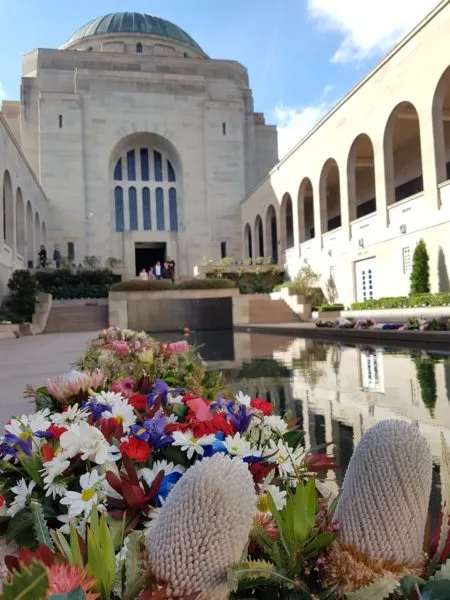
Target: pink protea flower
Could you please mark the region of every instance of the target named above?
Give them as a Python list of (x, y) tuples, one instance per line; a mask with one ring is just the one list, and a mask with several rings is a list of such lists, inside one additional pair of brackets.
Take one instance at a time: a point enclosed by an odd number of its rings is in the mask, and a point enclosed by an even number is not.
[(129, 346), (127, 342), (123, 341), (115, 341), (111, 343), (111, 348), (117, 355), (121, 357), (124, 356), (129, 353)]
[(48, 380), (46, 385), (48, 393), (56, 400), (62, 403), (66, 403), (70, 398), (82, 392), (86, 392), (90, 389), (97, 389), (103, 386), (105, 381), (105, 375), (102, 369), (96, 369), (91, 371), (87, 370), (82, 372), (74, 370), (59, 376), (52, 380)]
[(87, 600), (95, 600), (99, 597), (98, 594), (90, 592), (95, 583), (95, 579), (87, 576), (85, 572), (75, 565), (55, 564), (47, 569), (50, 585), (48, 592), (49, 596), (67, 593), (81, 587), (84, 592)]
[(169, 349), (170, 349), (172, 353), (177, 354), (183, 353), (187, 351), (188, 351), (189, 347), (188, 341), (184, 340), (183, 341), (173, 342), (174, 343), (169, 343)]
[(133, 378), (129, 377), (125, 377), (117, 380), (112, 384), (111, 388), (110, 388), (112, 392), (119, 393), (124, 398), (129, 398), (133, 395), (134, 391), (135, 382)]

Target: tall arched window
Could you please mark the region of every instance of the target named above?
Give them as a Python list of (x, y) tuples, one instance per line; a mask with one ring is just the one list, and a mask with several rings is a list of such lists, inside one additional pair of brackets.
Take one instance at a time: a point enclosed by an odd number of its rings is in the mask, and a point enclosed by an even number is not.
[(151, 211), (150, 192), (149, 188), (145, 187), (142, 191), (143, 213), (143, 226), (144, 230), (151, 230)]
[(169, 190), (169, 209), (170, 231), (178, 232), (178, 225), (177, 202), (177, 193), (175, 188), (171, 187)]
[(137, 43), (136, 48), (136, 52), (139, 53), (143, 53), (143, 48), (142, 43)]
[(156, 190), (156, 222), (158, 231), (165, 231), (164, 205), (164, 193), (162, 188), (158, 187)]
[(129, 214), (130, 230), (138, 230), (138, 220), (137, 197), (137, 192), (135, 187), (129, 187)]
[(115, 189), (115, 223), (117, 232), (122, 232), (125, 230), (124, 221), (124, 213), (123, 194), (123, 190), (119, 185)]
[(115, 155), (115, 159), (111, 165), (111, 176), (114, 181), (114, 195), (115, 231), (122, 232), (126, 230), (139, 231), (148, 231), (152, 230), (178, 232), (180, 217), (181, 180), (176, 155), (164, 149), (164, 144), (159, 148), (145, 143), (138, 143), (132, 147), (124, 145), (122, 150)]

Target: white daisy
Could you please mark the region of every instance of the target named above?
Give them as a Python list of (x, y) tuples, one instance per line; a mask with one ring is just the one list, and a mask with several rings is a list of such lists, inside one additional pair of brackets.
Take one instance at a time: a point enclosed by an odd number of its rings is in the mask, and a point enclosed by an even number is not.
[(133, 406), (123, 399), (115, 400), (111, 403), (111, 410), (103, 412), (103, 418), (105, 419), (114, 418), (118, 423), (122, 424), (123, 429), (126, 434), (136, 422), (137, 418), (135, 414)]
[(266, 513), (270, 512), (268, 501), (268, 496), (270, 495), (274, 501), (275, 505), (278, 510), (282, 510), (286, 503), (286, 497), (287, 493), (285, 490), (281, 490), (278, 486), (274, 485), (263, 485), (261, 488), (261, 492), (258, 501), (257, 506), (259, 511)]
[(72, 458), (80, 453), (82, 460), (91, 460), (98, 464), (103, 464), (112, 458), (109, 444), (99, 429), (81, 421), (80, 423), (71, 425), (69, 430), (63, 433), (60, 439), (60, 446), (66, 454), (68, 458)]
[(115, 402), (119, 401), (124, 400), (123, 396), (119, 393), (112, 392), (108, 391), (102, 391), (99, 393), (94, 395), (98, 402), (102, 404), (106, 404), (112, 406)]
[(181, 395), (174, 395), (173, 393), (169, 392), (167, 396), (168, 403), (169, 405), (176, 404), (183, 404), (183, 396)]
[(105, 498), (105, 493), (103, 489), (103, 485), (104, 475), (100, 476), (95, 468), (91, 472), (83, 474), (80, 479), (81, 492), (67, 491), (65, 495), (60, 501), (61, 504), (69, 507), (69, 518), (77, 517), (81, 515), (88, 518), (93, 507), (96, 506), (98, 510), (102, 512), (106, 510), (105, 506), (102, 503)]
[(278, 468), (280, 475), (286, 477), (295, 476), (296, 472), (296, 467), (300, 466), (305, 457), (305, 453), (302, 447), (298, 447), (294, 452), (283, 439), (279, 439), (277, 443), (272, 440), (270, 440), (268, 452), (269, 456), (268, 457), (269, 462), (277, 463)]
[(239, 432), (232, 436), (227, 436), (224, 441), (224, 443), (227, 448), (228, 453), (233, 456), (244, 458), (251, 456), (260, 456), (260, 452), (251, 448), (250, 442), (245, 439), (241, 437)]
[(43, 480), (46, 491), (46, 496), (52, 496), (55, 500), (57, 496), (63, 496), (67, 490), (67, 483), (63, 480), (59, 478), (70, 465), (70, 462), (65, 455), (62, 453), (53, 458), (52, 460), (44, 463), (42, 471), (41, 471), (44, 476)]
[(239, 391), (235, 396), (235, 398), (238, 403), (247, 407), (250, 407), (251, 400), (250, 396), (246, 395), (241, 391)]
[(61, 413), (54, 413), (51, 418), (52, 422), (56, 425), (61, 427), (66, 426), (83, 421), (87, 421), (90, 414), (89, 410), (84, 409), (80, 409), (77, 405), (73, 405), (65, 411)]
[(201, 456), (204, 456), (204, 446), (212, 445), (215, 440), (215, 435), (209, 435), (199, 438), (195, 438), (193, 432), (189, 429), (184, 432), (178, 431), (173, 432), (172, 436), (174, 441), (172, 443), (173, 446), (180, 446), (182, 451), (187, 453), (188, 459), (191, 459), (195, 452)]
[(165, 476), (175, 473), (183, 474), (185, 472), (185, 468), (180, 465), (176, 465), (163, 459), (164, 460), (155, 461), (152, 468), (144, 468), (139, 471), (140, 475), (144, 480), (150, 488), (159, 472), (164, 471)]
[(51, 423), (49, 419), (50, 411), (46, 409), (31, 415), (23, 415), (19, 418), (13, 418), (4, 426), (4, 430), (23, 439), (24, 432), (28, 432), (35, 433), (39, 431), (45, 431), (50, 427)]
[(270, 428), (273, 432), (277, 433), (281, 436), (288, 431), (288, 425), (284, 419), (277, 415), (268, 415), (270, 416), (265, 416), (261, 424), (261, 427), (265, 427)]
[(25, 507), (34, 488), (36, 484), (34, 481), (30, 481), (28, 485), (24, 478), (18, 481), (17, 485), (12, 487), (11, 490), (15, 495), (15, 497), (13, 501), (7, 510), (7, 516), (13, 517), (21, 510)]

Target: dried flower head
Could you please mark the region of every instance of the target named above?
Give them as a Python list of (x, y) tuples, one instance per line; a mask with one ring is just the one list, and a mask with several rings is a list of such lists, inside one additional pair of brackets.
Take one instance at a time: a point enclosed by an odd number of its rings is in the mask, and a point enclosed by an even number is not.
[(227, 569), (240, 560), (247, 543), (255, 511), (256, 496), (252, 479), (247, 466), (241, 459), (217, 454), (193, 465), (174, 487), (147, 534), (146, 541), (147, 552), (156, 576), (169, 584), (172, 597), (181, 597), (199, 593), (198, 600), (224, 600), (228, 599)]

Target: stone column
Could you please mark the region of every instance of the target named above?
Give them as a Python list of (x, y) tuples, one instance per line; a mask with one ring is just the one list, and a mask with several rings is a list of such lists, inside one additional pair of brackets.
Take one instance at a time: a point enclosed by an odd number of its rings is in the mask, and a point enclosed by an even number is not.
[(389, 223), (387, 207), (388, 203), (387, 192), (387, 186), (394, 187), (394, 180), (393, 161), (392, 152), (386, 161), (385, 150), (385, 146), (383, 142), (383, 137), (374, 143), (374, 157), (375, 179), (376, 203), (376, 213), (380, 228), (384, 228), (388, 227)]
[[(438, 174), (437, 165), (439, 161), (437, 151), (442, 151), (443, 146), (445, 151), (444, 143), (439, 144), (439, 140), (438, 123), (435, 127), (436, 120), (433, 117), (432, 106), (419, 112), (420, 135), (422, 170), (425, 197), (425, 201), (429, 210), (438, 210), (440, 206), (440, 194), (438, 186)], [(443, 132), (441, 141), (443, 142)]]

